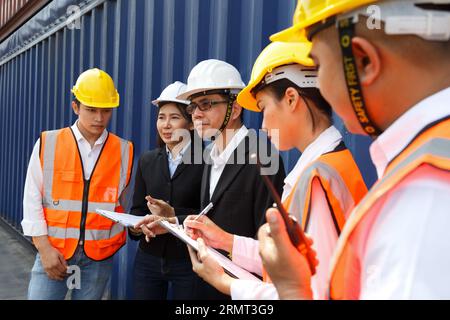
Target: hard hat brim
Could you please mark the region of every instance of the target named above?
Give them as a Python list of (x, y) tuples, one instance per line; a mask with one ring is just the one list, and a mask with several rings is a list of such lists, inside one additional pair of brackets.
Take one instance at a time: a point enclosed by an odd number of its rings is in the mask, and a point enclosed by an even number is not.
[(260, 112), (262, 111), (258, 108), (256, 99), (254, 97), (251, 92), (255, 85), (251, 84), (250, 84), (242, 90), (239, 94), (237, 98), (237, 103), (245, 109), (246, 109), (250, 111), (256, 112)]
[(155, 99), (157, 100), (153, 100), (152, 103), (153, 105), (159, 107), (159, 104), (162, 103), (176, 103), (186, 105), (186, 106), (190, 104), (191, 103), (187, 100), (173, 99)]
[(177, 95), (177, 99), (189, 101), (191, 96), (195, 95), (199, 93), (205, 92), (207, 94), (208, 91), (219, 90), (235, 90), (240, 91), (246, 86), (235, 86), (231, 87), (218, 87), (200, 88), (188, 91), (178, 96)]
[(270, 36), (270, 40), (273, 42), (278, 42), (276, 41), (283, 42), (296, 42), (303, 38), (303, 34), (301, 31), (302, 28), (298, 25), (296, 25), (291, 27), (274, 34)]

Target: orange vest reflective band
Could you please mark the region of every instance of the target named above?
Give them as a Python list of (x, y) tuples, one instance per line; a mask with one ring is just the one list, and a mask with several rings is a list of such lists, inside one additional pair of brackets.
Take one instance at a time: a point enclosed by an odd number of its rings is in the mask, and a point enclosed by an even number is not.
[[(295, 186), (283, 203), (288, 212), (292, 215), (302, 217), (302, 227), (307, 233), (310, 217), (312, 190), (313, 180), (318, 179), (325, 193), (336, 229), (337, 234), (339, 235), (346, 221), (346, 213), (350, 211), (364, 196), (367, 192), (367, 188), (359, 170), (350, 151), (349, 151), (342, 142), (334, 151), (324, 154), (306, 168), (301, 174)], [(263, 269), (263, 278), (266, 282), (269, 278)]]
[(302, 227), (307, 233), (310, 218), (312, 182), (317, 178), (325, 192), (337, 233), (339, 235), (346, 221), (346, 214), (367, 194), (367, 189), (359, 169), (356, 164), (350, 151), (342, 144), (334, 151), (323, 155), (306, 168), (299, 178), (295, 187), (285, 201), (286, 208), (288, 208), (288, 212), (302, 212)]
[(48, 237), (51, 244), (61, 252), (66, 260), (71, 258), (79, 244), (84, 246), (84, 251), (89, 258), (97, 261), (107, 259), (123, 246), (126, 240), (126, 230), (118, 224), (95, 213), (96, 208), (112, 211), (122, 211), (119, 202), (119, 198), (129, 182), (133, 163), (133, 144), (110, 133), (109, 132), (89, 181), (84, 179), (84, 171), (77, 143), (71, 128), (65, 128), (60, 130), (42, 132), (41, 137), (40, 159), (43, 172), (43, 203), (44, 213), (48, 228)]
[(331, 264), (330, 286), (329, 295), (331, 299), (358, 299), (360, 295), (360, 282), (361, 270), (359, 258), (354, 247), (356, 239), (368, 239), (368, 228), (373, 225), (379, 213), (369, 209), (384, 197), (400, 182), (422, 165), (429, 165), (450, 178), (450, 120), (443, 120), (432, 126), (417, 136), (410, 145), (405, 148), (389, 165), (383, 178), (376, 183), (351, 214), (341, 234)]

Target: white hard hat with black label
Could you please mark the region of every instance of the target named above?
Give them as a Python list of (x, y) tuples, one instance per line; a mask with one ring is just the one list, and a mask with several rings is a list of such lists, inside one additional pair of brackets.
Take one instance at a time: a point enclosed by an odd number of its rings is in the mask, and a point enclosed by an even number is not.
[(161, 102), (162, 103), (172, 102), (187, 105), (189, 104), (189, 101), (181, 99), (176, 98), (185, 92), (187, 87), (186, 84), (183, 83), (179, 81), (176, 81), (165, 88), (157, 99), (152, 101), (153, 105), (159, 106)]
[(243, 81), (239, 72), (235, 67), (228, 63), (220, 60), (212, 59), (206, 60), (199, 63), (192, 69), (188, 78), (186, 92), (178, 96), (177, 99), (187, 100), (194, 95), (204, 93), (205, 95), (208, 91), (223, 90), (228, 90), (232, 94), (238, 94), (245, 86)]

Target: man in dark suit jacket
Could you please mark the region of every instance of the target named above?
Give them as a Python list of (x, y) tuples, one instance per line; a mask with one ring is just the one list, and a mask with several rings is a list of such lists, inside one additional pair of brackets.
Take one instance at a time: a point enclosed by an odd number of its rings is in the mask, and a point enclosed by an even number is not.
[[(248, 237), (256, 237), (258, 229), (265, 221), (265, 212), (274, 202), (264, 184), (254, 160), (250, 160), (250, 155), (259, 151), (258, 146), (267, 148), (267, 141), (262, 143), (242, 123), (242, 107), (236, 103), (236, 97), (240, 90), (245, 86), (238, 71), (231, 65), (225, 62), (217, 60), (205, 60), (194, 67), (189, 76), (186, 93), (176, 98), (192, 101), (186, 111), (191, 114), (196, 131), (205, 140), (210, 140), (214, 141), (205, 153), (207, 163), (204, 167), (201, 188), (201, 210), (212, 201), (213, 209), (208, 213), (208, 217), (224, 230), (230, 233)], [(275, 169), (269, 177), (273, 182), (277, 190), (281, 194), (285, 173), (283, 163), (277, 152), (271, 147), (270, 157), (272, 168), (275, 163)], [(196, 284), (194, 299), (230, 299), (199, 278)]]

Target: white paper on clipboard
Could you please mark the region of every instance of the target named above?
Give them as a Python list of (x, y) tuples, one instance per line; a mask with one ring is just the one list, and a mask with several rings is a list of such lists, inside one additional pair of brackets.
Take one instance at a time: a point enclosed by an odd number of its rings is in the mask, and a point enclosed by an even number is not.
[[(211, 247), (207, 247), (208, 252), (225, 270), (228, 273), (236, 278), (244, 280), (262, 281), (249, 272), (242, 268), (238, 266), (230, 260)], [(187, 235), (183, 229), (178, 227), (174, 224), (162, 220), (157, 222), (175, 236), (184, 242), (192, 247), (197, 251), (198, 249), (198, 243)]]
[(114, 212), (100, 209), (96, 209), (96, 212), (101, 215), (126, 227), (133, 227), (139, 222), (143, 220), (145, 218), (142, 216), (137, 216), (129, 214), (121, 213)]

